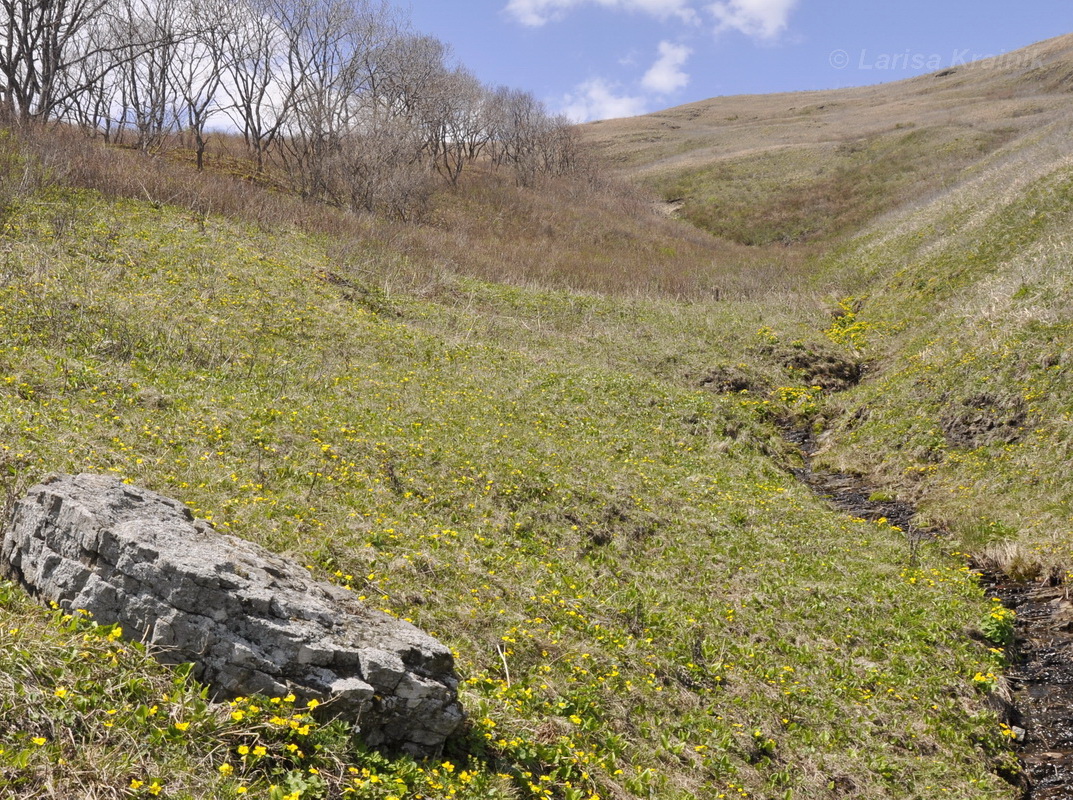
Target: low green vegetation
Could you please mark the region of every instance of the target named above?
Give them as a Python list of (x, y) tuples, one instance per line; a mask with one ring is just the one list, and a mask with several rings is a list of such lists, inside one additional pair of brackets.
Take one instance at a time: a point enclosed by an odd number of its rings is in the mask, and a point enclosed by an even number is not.
[(1071, 451), (1070, 316), (1069, 227), (1073, 214), (1073, 175), (1063, 158), (1041, 159), (1039, 153), (1067, 150), (1068, 128), (1056, 125), (971, 174), (958, 190), (892, 219), (885, 229), (850, 243), (827, 262), (839, 281), (861, 294), (852, 321), (865, 332), (859, 344), (863, 358), (875, 365), (869, 380), (839, 398), (828, 410), (835, 430), (825, 462), (874, 475), (877, 481), (919, 501), (930, 521), (955, 533), (973, 553), (1001, 543), (1017, 543), (1000, 561), (1034, 559), (1037, 567), (1016, 566), (1019, 577), (1062, 567), (1070, 562), (1073, 500), (1067, 475)]
[(839, 143), (824, 142), (806, 146), (782, 145), (677, 170), (649, 181), (667, 200), (681, 199), (681, 217), (719, 237), (751, 246), (778, 244), (788, 245), (816, 240), (829, 242), (841, 235), (858, 231), (868, 222), (901, 203), (936, 191), (965, 167), (1005, 142), (1005, 132), (954, 127), (934, 127), (885, 132)]
[[(0, 474), (9, 503), (49, 472), (101, 471), (181, 499), (221, 531), (255, 541), (437, 636), (454, 650), (468, 722), (438, 757), (420, 761), (365, 749), (345, 721), (324, 723), (290, 697), (213, 702), (187, 668), (167, 669), (105, 621), (36, 606), (16, 585), (0, 584), (0, 795), (15, 798), (265, 798), (269, 800), (485, 800), (1012, 798), (1019, 794), (1011, 731), (995, 711), (1016, 617), (981, 588), (978, 565), (1021, 579), (1067, 580), (1073, 557), (1070, 250), (1073, 215), (1073, 135), (1049, 86), (989, 68), (818, 98), (731, 98), (588, 131), (705, 232), (660, 214), (605, 176), (515, 186), (474, 166), (458, 184), (432, 197), (419, 223), (353, 215), (212, 172), (204, 174), (55, 132), (33, 143), (0, 141)], [(899, 529), (836, 512), (792, 477), (802, 455), (782, 439), (785, 428), (814, 434), (813, 466), (859, 474), (872, 502), (912, 502), (943, 536), (910, 543)]]
[(792, 457), (771, 422), (792, 414), (815, 418), (824, 400), (808, 368), (810, 353), (835, 353), (820, 306), (783, 312), (755, 301), (687, 305), (505, 287), (452, 276), (419, 296), (378, 281), (374, 259), (359, 274), (329, 257), (329, 240), (285, 229), (273, 232), (159, 205), (52, 188), (11, 202), (0, 233), (0, 460), (12, 494), (51, 471), (104, 471), (182, 499), (220, 530), (259, 542), (441, 637), (456, 653), (468, 726), (440, 757), (423, 763), (364, 751), (342, 723), (320, 727), (284, 697), (211, 704), (185, 674), (162, 669), (108, 628), (33, 607), (11, 586), (0, 596), (0, 790), (9, 797), (484, 798), (641, 798), (1012, 797), (1007, 736), (986, 700), (1003, 654), (971, 636), (993, 607), (964, 561), (938, 542), (912, 553), (899, 531), (832, 512), (783, 468)]

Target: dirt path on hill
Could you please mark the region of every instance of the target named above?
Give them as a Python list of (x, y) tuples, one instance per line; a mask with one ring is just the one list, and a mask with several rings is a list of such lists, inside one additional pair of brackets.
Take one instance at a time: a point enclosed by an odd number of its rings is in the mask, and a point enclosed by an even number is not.
[[(1048, 583), (1022, 583), (984, 572), (980, 575), (983, 585), (1017, 614), (1014, 644), (1011, 648), (1012, 665), (1005, 674), (1012, 693), (1012, 704), (1006, 711), (1006, 723), (1011, 725), (1019, 741), (1017, 748), (1022, 767), (1021, 784), (1025, 800), (1073, 800), (1073, 599), (1073, 587), (1060, 586), (1056, 580)], [(877, 493), (856, 475), (813, 470), (812, 457), (818, 449), (814, 437), (806, 430), (786, 428), (783, 435), (801, 451), (805, 466), (791, 470), (795, 476), (839, 510), (857, 517), (873, 521), (884, 518), (905, 532), (911, 548), (925, 540), (943, 536), (943, 532), (918, 528), (913, 521), (917, 510), (906, 502), (870, 500)]]

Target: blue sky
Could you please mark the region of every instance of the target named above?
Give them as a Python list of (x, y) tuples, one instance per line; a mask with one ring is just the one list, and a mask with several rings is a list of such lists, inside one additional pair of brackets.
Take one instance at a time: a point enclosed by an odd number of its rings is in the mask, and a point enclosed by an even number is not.
[(893, 81), (989, 55), (1000, 55), (1044, 39), (1073, 32), (1073, 3), (1066, 0), (715, 0), (409, 0), (414, 26), (451, 44), (457, 57), (486, 82), (529, 89), (551, 107), (581, 120), (633, 115), (720, 95), (823, 89)]

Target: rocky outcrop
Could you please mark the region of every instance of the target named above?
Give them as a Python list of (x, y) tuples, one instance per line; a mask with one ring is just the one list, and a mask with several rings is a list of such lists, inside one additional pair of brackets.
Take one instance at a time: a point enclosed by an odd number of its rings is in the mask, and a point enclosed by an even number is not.
[(423, 755), (435, 751), (463, 720), (450, 650), (414, 626), (364, 606), (346, 589), (314, 581), (306, 569), (246, 541), (219, 533), (179, 502), (103, 475), (51, 476), (16, 504), (0, 545), (0, 566), (42, 601), (54, 601), (67, 609), (87, 609), (101, 623), (119, 623), (127, 636), (144, 641), (164, 662), (196, 664), (195, 674), (221, 698), (259, 693), (278, 696), (292, 692), (302, 700), (317, 698), (328, 712), (355, 720), (366, 743)]

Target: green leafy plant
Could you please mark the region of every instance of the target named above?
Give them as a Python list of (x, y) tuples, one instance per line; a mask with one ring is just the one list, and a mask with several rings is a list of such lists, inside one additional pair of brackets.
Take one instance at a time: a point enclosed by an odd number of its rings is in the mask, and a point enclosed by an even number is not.
[(1016, 612), (1003, 606), (997, 601), (989, 612), (982, 620), (980, 626), (985, 637), (991, 642), (1002, 647), (1006, 647), (1013, 643), (1016, 619)]

